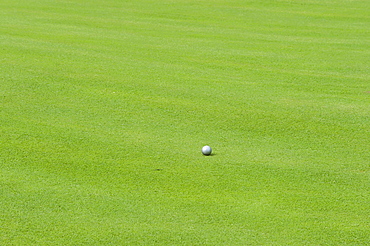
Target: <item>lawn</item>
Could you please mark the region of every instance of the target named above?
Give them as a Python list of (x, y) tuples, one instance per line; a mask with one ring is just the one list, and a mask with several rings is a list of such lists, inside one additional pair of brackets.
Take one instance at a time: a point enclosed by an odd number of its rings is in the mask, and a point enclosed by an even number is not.
[[(0, 1), (0, 245), (369, 245), (370, 235), (370, 2), (366, 0), (208, 0), (37, 0)], [(202, 156), (201, 149), (206, 144), (213, 148), (212, 156)]]

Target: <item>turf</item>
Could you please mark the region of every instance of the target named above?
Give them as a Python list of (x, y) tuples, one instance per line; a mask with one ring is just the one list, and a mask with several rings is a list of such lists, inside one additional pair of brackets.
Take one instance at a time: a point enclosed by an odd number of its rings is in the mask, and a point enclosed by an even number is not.
[[(370, 113), (370, 51), (370, 3), (365, 0), (263, 0), (219, 0), (205, 1), (183, 0), (148, 0), (126, 1), (107, 0), (11, 1), (0, 0), (0, 214), (0, 241), (2, 245), (363, 245), (370, 243)], [(202, 156), (200, 149), (209, 144), (215, 152), (212, 156)]]

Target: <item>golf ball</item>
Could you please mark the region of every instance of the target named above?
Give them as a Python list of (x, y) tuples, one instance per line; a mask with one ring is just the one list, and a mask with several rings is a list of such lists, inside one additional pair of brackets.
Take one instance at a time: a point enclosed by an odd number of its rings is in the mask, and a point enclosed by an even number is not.
[(212, 150), (213, 149), (209, 146), (204, 146), (202, 149), (202, 153), (203, 155), (207, 155), (207, 156), (211, 154)]

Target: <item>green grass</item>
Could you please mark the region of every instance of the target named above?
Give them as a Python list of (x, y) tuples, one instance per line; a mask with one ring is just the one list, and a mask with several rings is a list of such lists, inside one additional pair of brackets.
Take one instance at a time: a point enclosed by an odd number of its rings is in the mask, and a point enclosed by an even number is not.
[[(370, 241), (370, 77), (369, 73), (370, 37), (370, 3), (365, 0), (263, 0), (206, 1), (184, 0), (148, 0), (126, 1), (107, 0), (11, 1), (0, 0), (0, 239), (1, 245), (367, 245)], [(207, 144), (214, 148), (214, 155), (207, 157), (201, 155), (201, 147)]]

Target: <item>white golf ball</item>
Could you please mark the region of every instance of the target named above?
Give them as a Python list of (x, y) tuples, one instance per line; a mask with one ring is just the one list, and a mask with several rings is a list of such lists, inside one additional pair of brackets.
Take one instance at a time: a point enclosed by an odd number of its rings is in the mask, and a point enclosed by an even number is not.
[(207, 155), (207, 156), (211, 154), (212, 152), (212, 148), (209, 146), (204, 146), (202, 149), (202, 151), (203, 155)]

